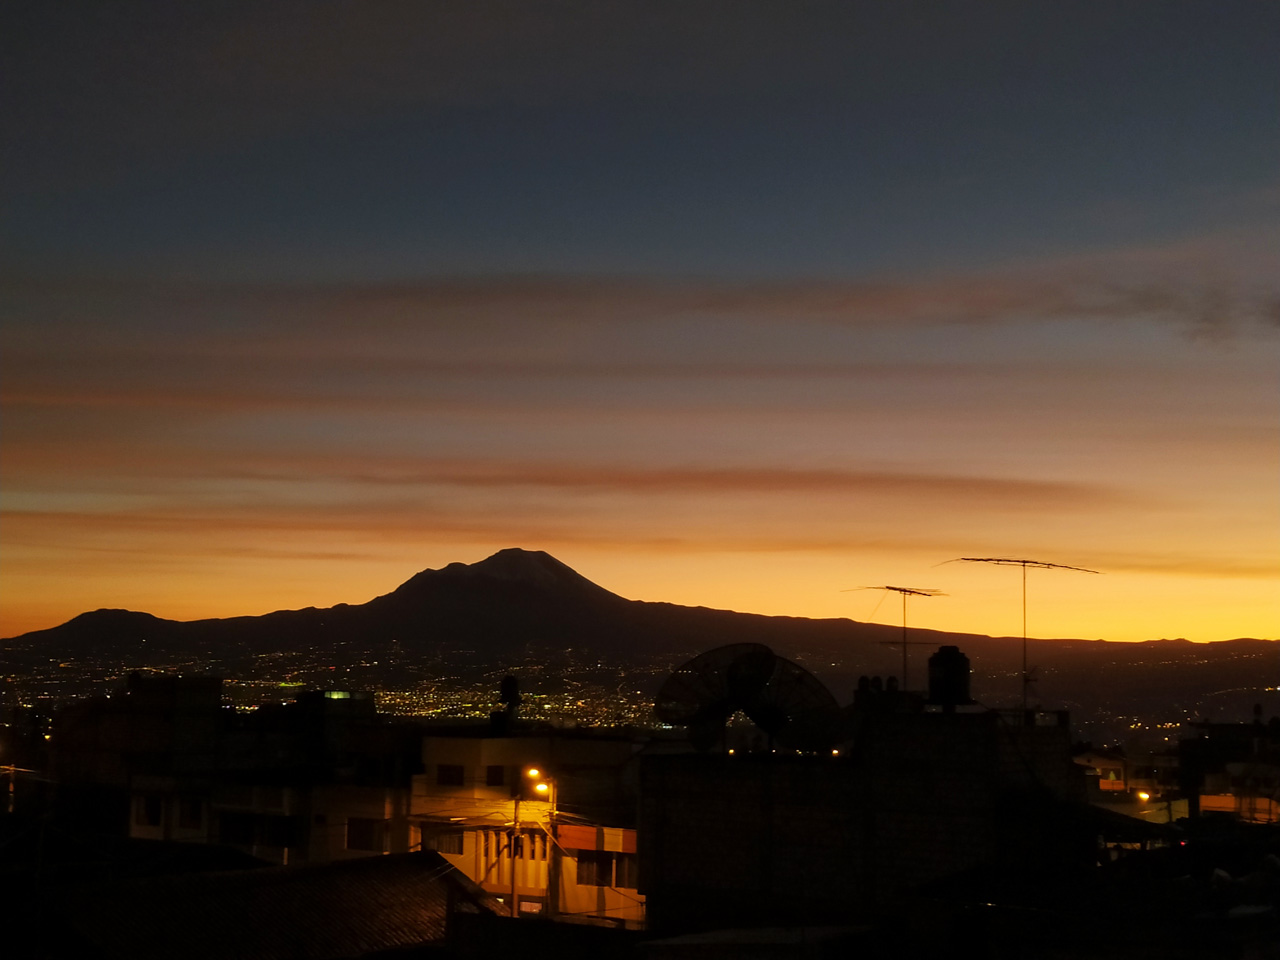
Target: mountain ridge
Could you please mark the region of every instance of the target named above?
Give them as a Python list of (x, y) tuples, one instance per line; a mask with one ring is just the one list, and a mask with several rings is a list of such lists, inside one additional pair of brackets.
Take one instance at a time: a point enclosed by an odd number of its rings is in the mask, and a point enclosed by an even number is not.
[[(125, 665), (127, 669), (196, 670), (237, 678), (307, 678), (313, 683), (342, 682), (380, 689), (405, 689), (440, 677), (483, 686), (496, 674), (517, 668), (550, 678), (585, 669), (597, 677), (633, 677), (634, 688), (654, 686), (677, 665), (707, 650), (732, 643), (761, 643), (808, 668), (842, 701), (847, 700), (861, 675), (902, 675), (902, 627), (834, 618), (774, 616), (627, 599), (593, 583), (547, 553), (510, 548), (477, 562), (421, 571), (393, 590), (361, 604), (274, 611), (263, 615), (171, 621), (142, 612), (107, 608), (83, 613), (58, 626), (0, 641), (9, 675), (48, 675), (53, 665)], [(1080, 639), (1029, 640), (1030, 659), (1038, 680), (1034, 702), (1123, 728), (1126, 715), (1231, 715), (1246, 719), (1253, 704), (1262, 700), (1279, 713), (1280, 642), (1246, 637), (1198, 644), (1179, 638), (1130, 643)], [(1021, 639), (912, 628), (907, 680), (910, 690), (924, 687), (929, 647), (956, 645), (971, 659), (974, 698), (989, 705), (1013, 705), (1021, 700)]]
[[(440, 568), (420, 571), (389, 592), (361, 604), (339, 603), (326, 607), (283, 608), (261, 614), (248, 614), (190, 620), (170, 620), (147, 612), (118, 608), (102, 608), (81, 613), (61, 624), (0, 639), (0, 645), (68, 630), (80, 631), (88, 625), (132, 626), (154, 628), (239, 623), (293, 615), (343, 614), (376, 606), (402, 606), (433, 602), (438, 592), (471, 588), (490, 580), (520, 590), (558, 591), (597, 603), (638, 604), (657, 610), (692, 612), (804, 624), (844, 624), (900, 632), (900, 627), (858, 621), (847, 618), (812, 618), (793, 615), (747, 613), (702, 605), (691, 606), (662, 601), (644, 601), (627, 599), (591, 581), (545, 551), (505, 548), (473, 564), (454, 562)], [(1110, 641), (1100, 638), (1028, 638), (1033, 644), (1101, 644), (1124, 647), (1164, 644), (1185, 644), (1196, 647), (1225, 643), (1252, 642), (1272, 643), (1274, 639), (1238, 637), (1212, 641), (1193, 642), (1183, 638), (1157, 638), (1141, 641)], [(951, 636), (1009, 642), (1019, 638), (913, 628), (912, 635)]]

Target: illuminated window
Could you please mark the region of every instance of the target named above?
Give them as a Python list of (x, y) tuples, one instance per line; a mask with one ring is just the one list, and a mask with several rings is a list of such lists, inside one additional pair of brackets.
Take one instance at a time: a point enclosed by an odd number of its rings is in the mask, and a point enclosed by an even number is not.
[(456, 764), (438, 764), (436, 781), (439, 786), (464, 786), (464, 766)]

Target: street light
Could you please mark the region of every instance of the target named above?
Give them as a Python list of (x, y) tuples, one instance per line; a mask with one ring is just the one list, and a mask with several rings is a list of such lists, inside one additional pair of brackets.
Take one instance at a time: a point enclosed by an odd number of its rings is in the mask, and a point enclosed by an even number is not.
[(556, 779), (535, 767), (526, 768), (525, 776), (531, 783), (534, 796), (538, 799), (549, 803), (548, 819), (544, 831), (547, 837), (547, 891), (548, 895), (547, 912), (550, 917), (557, 913), (559, 876), (559, 848), (556, 836)]
[(534, 799), (552, 802), (554, 809), (556, 779), (537, 767), (529, 767), (524, 771), (525, 781), (523, 788), (519, 792), (527, 799)]
[[(517, 879), (518, 863), (518, 852), (523, 852), (523, 833), (520, 816), (520, 804), (522, 799), (531, 799), (540, 798), (548, 789), (547, 784), (541, 780), (541, 772), (536, 766), (524, 769), (524, 775), (513, 789), (513, 819), (509, 835), (511, 897), (510, 913), (513, 918), (519, 916), (519, 895)], [(528, 794), (532, 785), (533, 795)]]

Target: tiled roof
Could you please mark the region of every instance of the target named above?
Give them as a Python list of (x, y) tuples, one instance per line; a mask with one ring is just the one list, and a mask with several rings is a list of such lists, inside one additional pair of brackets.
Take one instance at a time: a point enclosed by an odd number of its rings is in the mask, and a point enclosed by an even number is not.
[(139, 880), (107, 886), (95, 884), (64, 892), (62, 904), (65, 940), (88, 947), (93, 956), (203, 960), (337, 960), (444, 939), (447, 908), (473, 912), (506, 912), (434, 851), (404, 855), (372, 857), (324, 865), (288, 867)]

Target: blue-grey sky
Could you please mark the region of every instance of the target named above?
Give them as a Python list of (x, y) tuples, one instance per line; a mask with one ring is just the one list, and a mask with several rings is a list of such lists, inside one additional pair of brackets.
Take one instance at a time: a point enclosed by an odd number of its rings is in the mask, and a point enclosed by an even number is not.
[(1267, 3), (671, 3), (25, 4), (8, 13), (4, 247), (21, 262), (45, 268), (103, 265), (163, 273), (297, 278), (516, 273), (857, 277), (1071, 252), (1081, 246), (1126, 245), (1273, 220), (1280, 139), (1280, 86), (1274, 70), (1280, 8)]

